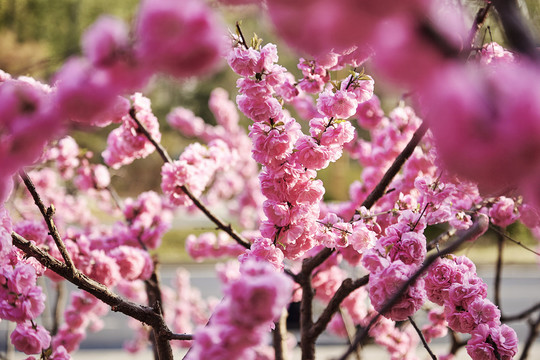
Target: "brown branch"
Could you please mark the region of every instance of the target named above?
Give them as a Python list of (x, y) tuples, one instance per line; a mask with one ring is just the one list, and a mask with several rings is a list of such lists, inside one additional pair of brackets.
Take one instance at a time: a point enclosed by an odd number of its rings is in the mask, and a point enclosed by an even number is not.
[(56, 335), (59, 328), (65, 301), (66, 293), (65, 285), (62, 281), (56, 284), (56, 294), (57, 294), (53, 309), (53, 325), (51, 331), (51, 335)]
[(46, 208), (39, 195), (32, 181), (24, 170), (20, 170), (19, 174), (25, 185), (28, 190), (33, 198), (36, 205), (39, 209), (46, 223), (49, 230), (49, 234), (53, 239), (57, 246), (62, 256), (70, 271), (75, 272), (75, 267), (56, 226), (52, 218), (54, 214), (55, 210), (53, 205)]
[(363, 202), (361, 206), (363, 206), (369, 209), (384, 195), (387, 187), (400, 170), (403, 165), (412, 154), (414, 150), (428, 130), (427, 123), (423, 122), (413, 135), (413, 136), (402, 152), (398, 155), (390, 167), (385, 173), (382, 179)]
[(433, 360), (437, 360), (437, 358), (429, 346), (425, 338), (422, 333), (422, 332), (413, 319), (412, 316), (409, 316), (409, 320), (411, 324), (419, 336), (425, 349), (426, 349), (428, 353)]
[(495, 272), (494, 287), (494, 304), (499, 308), (502, 314), (501, 301), (500, 297), (501, 293), (500, 287), (501, 289), (501, 280), (503, 253), (504, 242), (504, 238), (500, 232), (498, 232), (497, 241), (497, 259)]
[(451, 338), (452, 341), (450, 349), (449, 354), (455, 355), (460, 348), (464, 347), (467, 343), (467, 341), (465, 341), (461, 340), (456, 332), (449, 328), (448, 328)]
[[(343, 322), (347, 336), (347, 338), (349, 345), (353, 342), (354, 338), (355, 328), (353, 320), (350, 315), (346, 310), (341, 307), (339, 309), (339, 313)], [(360, 349), (356, 350), (355, 355), (357, 360), (361, 360), (361, 356)]]
[(129, 111), (129, 114), (132, 119), (137, 125), (138, 127), (137, 131), (141, 132), (154, 146), (164, 162), (172, 163), (172, 159), (166, 150), (160, 143), (155, 140), (146, 128), (137, 118), (135, 109), (132, 106)]
[(525, 360), (528, 356), (530, 350), (532, 346), (534, 341), (538, 335), (540, 324), (540, 315), (539, 315), (536, 321), (533, 322), (531, 318), (529, 321), (529, 334), (520, 357), (520, 360)]
[(534, 60), (538, 60), (538, 52), (537, 52), (534, 38), (521, 13), (516, 0), (491, 0), (498, 14), (500, 19), (507, 39), (512, 48)]
[(380, 315), (387, 313), (407, 290), (411, 285), (415, 283), (422, 274), (427, 271), (432, 264), (440, 257), (447, 255), (457, 250), (462, 243), (468, 240), (476, 238), (485, 232), (489, 225), (489, 220), (487, 216), (483, 214), (480, 214), (474, 224), (468, 229), (459, 233), (459, 237), (446, 248), (443, 250), (426, 258), (422, 265), (396, 292), (382, 307), (379, 311), (379, 313), (374, 316), (368, 325), (357, 332), (354, 342), (340, 359), (340, 360), (344, 360), (359, 346), (364, 343), (368, 335), (370, 328), (377, 322)]
[(505, 323), (507, 322), (518, 321), (523, 319), (527, 317), (534, 312), (538, 310), (540, 310), (540, 303), (538, 303), (527, 309), (515, 315), (509, 316), (501, 316), (501, 322)]
[(273, 344), (275, 356), (275, 360), (288, 360), (287, 351), (287, 346), (286, 341), (287, 333), (286, 320), (288, 314), (285, 308), (279, 319), (275, 324), (274, 330), (272, 331), (273, 335)]
[(313, 310), (312, 306), (313, 304), (314, 292), (312, 286), (312, 270), (308, 270), (310, 266), (309, 259), (305, 259), (303, 263), (301, 272), (297, 276), (298, 281), (302, 288), (302, 296), (300, 310), (300, 344), (302, 355), (302, 360), (311, 360), (315, 358), (315, 340), (311, 335), (311, 331), (313, 324)]
[[(217, 226), (217, 228), (225, 232), (239, 244), (248, 249), (250, 248), (250, 243), (245, 239), (235, 230), (234, 230), (230, 224), (226, 224), (216, 215), (212, 212), (189, 190), (187, 186), (182, 185), (181, 190), (190, 198), (197, 208), (199, 208), (206, 216), (210, 220)], [(153, 144), (165, 163), (172, 163), (172, 160), (166, 149), (162, 147), (160, 143), (155, 140), (141, 122), (136, 118), (136, 114), (134, 108), (131, 108), (129, 113), (131, 117), (136, 123), (140, 132)]]
[(310, 335), (313, 339), (313, 341), (325, 330), (332, 317), (339, 309), (339, 307), (343, 300), (355, 290), (368, 284), (369, 278), (369, 274), (363, 277), (354, 281), (349, 278), (344, 280), (341, 285), (330, 300), (328, 304), (315, 323), (310, 331)]
[(170, 340), (174, 340), (189, 341), (194, 339), (193, 335), (191, 334), (181, 334), (171, 333), (167, 336)]
[(170, 331), (161, 315), (157, 313), (150, 307), (136, 304), (124, 299), (102, 284), (90, 278), (76, 269), (72, 270), (65, 264), (59, 261), (43, 251), (31, 242), (14, 232), (11, 233), (13, 245), (20, 249), (28, 256), (34, 257), (44, 266), (83, 290), (89, 293), (102, 301), (111, 307), (112, 311), (120, 312), (152, 327), (156, 332), (161, 340), (159, 352), (160, 360), (172, 360), (172, 350), (170, 350), (170, 343), (165, 340), (170, 340), (174, 334)]
[(466, 43), (470, 45), (469, 50), (471, 50), (474, 46), (474, 41), (477, 34), (479, 30), (480, 30), (487, 19), (487, 16), (491, 8), (492, 3), (488, 1), (485, 7), (480, 8), (477, 12)]

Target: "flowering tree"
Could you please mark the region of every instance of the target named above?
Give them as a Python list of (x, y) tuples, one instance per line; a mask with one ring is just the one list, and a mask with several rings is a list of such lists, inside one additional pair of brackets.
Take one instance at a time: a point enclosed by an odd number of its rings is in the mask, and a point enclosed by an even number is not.
[[(538, 159), (540, 152), (540, 70), (535, 45), (514, 1), (486, 0), (471, 21), (464, 9), (445, 1), (268, 0), (259, 6), (267, 12), (280, 36), (305, 56), (299, 60), (300, 79), (279, 64), (276, 45), (245, 37), (240, 27), (229, 37), (215, 10), (198, 0), (142, 0), (133, 28), (113, 17), (100, 17), (82, 37), (83, 56), (67, 60), (49, 85), (30, 78), (0, 73), (0, 201), (5, 204), (0, 209), (0, 318), (17, 324), (10, 338), (17, 350), (46, 359), (69, 359), (84, 338), (88, 328), (100, 328), (100, 318), (112, 309), (133, 319), (138, 335), (127, 347), (134, 352), (151, 343), (157, 359), (172, 359), (172, 346), (189, 347), (187, 359), (286, 359), (286, 309), (289, 302), (300, 301), (300, 345), (303, 359), (315, 358), (315, 342), (325, 329), (350, 338), (350, 347), (340, 358), (347, 358), (371, 337), (395, 359), (413, 359), (420, 340), (433, 359), (429, 342), (450, 332), (453, 344), (444, 358), (449, 359), (464, 345), (472, 359), (512, 359), (518, 352), (517, 334), (504, 322), (529, 319), (533, 325), (521, 353), (525, 358), (539, 326), (538, 305), (515, 316), (503, 316), (497, 295), (493, 302), (487, 298), (487, 287), (470, 258), (452, 255), (466, 241), (474, 241), (490, 227), (506, 237), (503, 228), (519, 220), (539, 235)], [(223, 89), (214, 89), (208, 103), (218, 125), (212, 126), (181, 106), (168, 113), (167, 122), (194, 141), (174, 160), (160, 143), (161, 133), (149, 99), (139, 92), (156, 72), (183, 78), (205, 74), (217, 67), (222, 56), (238, 76), (236, 104)], [(239, 260), (218, 266), (225, 296), (218, 304), (205, 301), (190, 286), (187, 271), (179, 269), (173, 289), (161, 284), (151, 250), (158, 248), (177, 210), (201, 211), (219, 230), (186, 238), (187, 252), (196, 260), (227, 257)], [(149, 190), (134, 198), (116, 199), (110, 173), (156, 151), (162, 157), (161, 194)], [(350, 200), (338, 203), (324, 202), (325, 185), (316, 175), (346, 153), (362, 165), (361, 177), (349, 187)], [(61, 316), (47, 328), (40, 319), (45, 307), (45, 295), (36, 280), (44, 275), (59, 287), (66, 280), (77, 286)], [(374, 92), (374, 79), (359, 69), (368, 60), (388, 82), (408, 90), (410, 105), (403, 102), (385, 115)], [(74, 127), (101, 127), (114, 123), (119, 125), (109, 133), (101, 164), (91, 153), (83, 153), (69, 133)], [(512, 52), (495, 43), (481, 44), (477, 36), (489, 12), (498, 14)], [(238, 226), (222, 221), (212, 209), (221, 202), (227, 205)], [(412, 316), (423, 309), (429, 311), (428, 324), (419, 329)], [(441, 223), (446, 230), (437, 238), (427, 238), (425, 230)], [(96, 217), (93, 207), (117, 220), (111, 224)], [(239, 125), (239, 111), (252, 121), (248, 131)], [(323, 304), (323, 310), (315, 315), (314, 300)], [(352, 276), (344, 269), (345, 262), (356, 270)], [(222, 1), (235, 5), (258, 1)]]

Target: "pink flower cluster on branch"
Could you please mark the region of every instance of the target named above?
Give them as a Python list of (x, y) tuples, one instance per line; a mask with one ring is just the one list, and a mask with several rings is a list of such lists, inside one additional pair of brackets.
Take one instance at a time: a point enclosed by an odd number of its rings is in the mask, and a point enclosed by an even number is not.
[(247, 261), (240, 268), (241, 276), (237, 279), (229, 282), (224, 290), (225, 298), (217, 307), (208, 325), (196, 331), (194, 344), (187, 358), (194, 359), (222, 358), (226, 357), (248, 359), (255, 359), (255, 354), (253, 348), (264, 344), (267, 331), (274, 326), (273, 322), (279, 317), (290, 299), (292, 288), (292, 280), (282, 273), (277, 273), (272, 266), (264, 262)]

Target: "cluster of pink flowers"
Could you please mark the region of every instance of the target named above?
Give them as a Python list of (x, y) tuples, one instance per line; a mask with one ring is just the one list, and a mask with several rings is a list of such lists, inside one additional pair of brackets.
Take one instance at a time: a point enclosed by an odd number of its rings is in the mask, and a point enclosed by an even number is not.
[(189, 206), (193, 204), (191, 200), (182, 189), (184, 185), (192, 192), (194, 196), (199, 197), (211, 181), (215, 173), (221, 170), (226, 170), (229, 164), (233, 162), (237, 152), (231, 150), (225, 142), (218, 139), (210, 142), (207, 147), (197, 143), (190, 144), (180, 156), (178, 160), (163, 165), (161, 172), (162, 179), (161, 186), (164, 193), (172, 204), (176, 206)]
[(187, 359), (231, 358), (254, 359), (255, 355), (253, 348), (265, 344), (267, 331), (274, 326), (273, 321), (277, 320), (290, 300), (292, 289), (292, 280), (282, 273), (276, 272), (274, 268), (265, 262), (248, 261), (242, 264), (240, 270), (242, 276), (229, 282), (224, 290), (225, 297), (215, 310), (209, 325), (198, 329), (195, 334), (195, 340)]
[(209, 232), (210, 233), (204, 233), (198, 236), (190, 235), (186, 238), (186, 249), (188, 253), (194, 260), (199, 261), (208, 258), (236, 257), (242, 254), (245, 250), (245, 248), (232, 240), (227, 234), (221, 232), (217, 234)]
[(217, 125), (213, 126), (193, 114), (191, 110), (180, 107), (173, 109), (167, 116), (168, 123), (187, 137), (196, 137), (208, 144), (213, 141), (218, 140), (225, 142), (235, 157), (230, 158), (226, 169), (221, 169), (213, 175), (212, 187), (208, 188), (201, 200), (209, 207), (219, 201), (226, 201), (232, 213), (236, 214), (241, 225), (247, 228), (253, 228), (260, 218), (262, 198), (257, 177), (259, 170), (257, 164), (250, 156), (251, 142), (247, 135), (245, 130), (239, 123), (239, 115), (235, 104), (229, 99), (229, 95), (224, 89), (216, 88), (211, 92), (208, 105), (215, 118)]
[(495, 358), (495, 352), (503, 359), (511, 359), (517, 352), (517, 337), (514, 331), (505, 324), (501, 325), (500, 318), (500, 311), (490, 300), (486, 299), (487, 293), (487, 285), (476, 274), (476, 268), (473, 262), (464, 256), (452, 257), (439, 259), (429, 270), (425, 279), (428, 300), (444, 307), (444, 314), (449, 328), (458, 332), (469, 333), (473, 336), (467, 343), (467, 351), (473, 359)]
[[(127, 111), (122, 117), (122, 125), (110, 133), (107, 140), (108, 147), (102, 154), (106, 164), (116, 169), (133, 162), (133, 160), (146, 157), (155, 151), (155, 147), (144, 134), (131, 116), (131, 111)], [(136, 118), (146, 129), (155, 141), (159, 142), (161, 139), (161, 135), (157, 118), (153, 115), (150, 104), (150, 100), (138, 92), (131, 96), (133, 112)]]
[(22, 166), (35, 162), (40, 156), (48, 140), (62, 132), (62, 124), (56, 120), (54, 109), (50, 104), (51, 91), (49, 87), (30, 78), (23, 77), (13, 80), (8, 74), (1, 72), (0, 77), (0, 96), (3, 100), (0, 105), (0, 160), (0, 166), (2, 170), (0, 176), (0, 202), (4, 202), (9, 195), (11, 187), (11, 176)]
[(71, 300), (64, 312), (64, 317), (65, 321), (60, 327), (57, 334), (53, 337), (52, 344), (55, 349), (64, 348), (68, 354), (75, 351), (79, 348), (80, 344), (86, 337), (86, 330), (89, 326), (94, 332), (100, 330), (103, 326), (103, 321), (100, 319), (109, 311), (108, 306), (93, 296), (83, 291), (71, 293)]

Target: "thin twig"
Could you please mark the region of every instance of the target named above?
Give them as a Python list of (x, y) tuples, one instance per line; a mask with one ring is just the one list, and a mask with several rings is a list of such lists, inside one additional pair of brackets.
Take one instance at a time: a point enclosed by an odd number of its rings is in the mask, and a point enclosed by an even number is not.
[(61, 238), (58, 230), (53, 220), (53, 216), (55, 211), (53, 204), (47, 208), (46, 208), (39, 195), (32, 181), (28, 175), (22, 168), (19, 172), (20, 176), (31, 195), (36, 205), (39, 209), (47, 225), (49, 232), (49, 234), (53, 239), (56, 245), (69, 269), (73, 272), (75, 272), (75, 267), (73, 262), (66, 248), (64, 243)]
[(509, 316), (501, 316), (501, 322), (505, 323), (507, 322), (518, 321), (523, 319), (527, 317), (534, 312), (538, 310), (540, 310), (540, 303), (537, 303), (529, 308), (515, 315)]
[(533, 250), (525, 245), (521, 242), (517, 240), (514, 239), (508, 235), (501, 231), (496, 227), (494, 226), (490, 226), (490, 229), (502, 236), (506, 239), (518, 245), (528, 251), (538, 256), (540, 256), (540, 253), (538, 252)]
[(354, 342), (340, 359), (340, 360), (344, 360), (359, 346), (364, 343), (370, 329), (378, 320), (379, 316), (388, 312), (407, 290), (411, 285), (415, 283), (422, 274), (441, 256), (447, 255), (457, 250), (462, 243), (472, 238), (476, 238), (485, 232), (489, 225), (489, 220), (486, 215), (480, 214), (474, 224), (468, 229), (460, 233), (460, 236), (446, 248), (438, 253), (433, 254), (426, 258), (421, 267), (407, 280), (381, 308), (378, 313), (372, 319), (368, 325), (357, 332)]
[[(217, 226), (217, 228), (225, 232), (239, 244), (248, 249), (250, 248), (250, 243), (240, 235), (237, 231), (233, 229), (231, 225), (224, 222), (201, 202), (184, 184), (180, 188), (206, 216), (210, 220)], [(165, 163), (172, 163), (172, 160), (166, 149), (162, 147), (160, 143), (155, 140), (144, 126), (136, 117), (135, 111), (132, 107), (129, 112), (132, 119), (135, 121), (138, 126), (138, 130), (153, 144)]]
[[(40, 262), (43, 266), (59, 275), (79, 288), (89, 293), (110, 306), (113, 311), (120, 312), (141, 322), (150, 325), (157, 333), (160, 339), (166, 340), (170, 340), (174, 335), (167, 326), (162, 316), (154, 311), (151, 307), (140, 305), (124, 299), (111, 291), (108, 287), (90, 278), (76, 269), (73, 271), (65, 264), (57, 260), (17, 233), (12, 232), (11, 236), (14, 245), (21, 250), (28, 256), (33, 257)], [(160, 350), (160, 360), (172, 360), (172, 351), (164, 348)], [(170, 348), (170, 343), (164, 340), (161, 345)]]
[[(349, 313), (344, 309), (340, 306), (339, 309), (339, 313), (343, 322), (347, 334), (347, 338), (349, 345), (353, 343), (354, 337), (355, 327), (352, 319)], [(360, 348), (355, 353), (356, 360), (361, 360)]]
[(272, 331), (273, 335), (273, 345), (275, 357), (275, 360), (286, 360), (288, 359), (286, 339), (287, 335), (286, 319), (288, 314), (286, 309), (284, 309), (279, 319), (275, 324), (274, 330)]
[(430, 356), (433, 360), (437, 360), (437, 358), (433, 352), (430, 348), (422, 333), (422, 332), (413, 319), (412, 316), (410, 316), (408, 317), (411, 324), (419, 336), (422, 342), (424, 347), (427, 351)]
[(516, 50), (532, 59), (538, 59), (538, 55), (534, 38), (526, 24), (523, 18), (516, 0), (492, 0), (493, 5), (497, 11), (502, 24), (507, 39), (510, 45)]
[(494, 285), (494, 304), (499, 308), (502, 314), (500, 293), (501, 283), (502, 264), (503, 256), (504, 237), (502, 236), (502, 232), (498, 232), (497, 241), (497, 258), (495, 274)]
[(369, 209), (385, 194), (385, 190), (407, 160), (412, 154), (428, 129), (427, 123), (423, 122), (413, 135), (413, 136), (402, 152), (398, 155), (390, 167), (385, 173), (383, 177), (377, 185), (364, 201), (361, 206), (363, 206)]
[(530, 350), (532, 346), (534, 341), (538, 335), (540, 324), (540, 316), (539, 314), (537, 320), (533, 322), (531, 318), (529, 321), (529, 334), (526, 341), (522, 352), (520, 358), (520, 360), (525, 360), (528, 356)]
[(338, 289), (331, 298), (328, 304), (312, 327), (310, 336), (315, 340), (326, 328), (332, 317), (339, 309), (339, 307), (343, 300), (354, 291), (359, 288), (366, 285), (369, 281), (369, 275), (365, 275), (365, 276), (354, 281), (349, 278), (344, 280)]
[(486, 20), (492, 5), (492, 3), (488, 1), (485, 7), (480, 8), (477, 12), (466, 43), (470, 45), (470, 51), (474, 47), (475, 41), (474, 41), (478, 32), (482, 27)]

